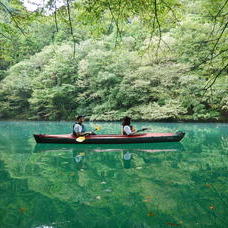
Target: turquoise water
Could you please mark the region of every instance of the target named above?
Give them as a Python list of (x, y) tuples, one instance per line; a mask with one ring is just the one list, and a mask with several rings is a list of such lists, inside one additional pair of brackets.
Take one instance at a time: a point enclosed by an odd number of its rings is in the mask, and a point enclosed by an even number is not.
[[(32, 133), (42, 133), (61, 134), (71, 132), (72, 123), (68, 122), (0, 122), (0, 227), (7, 228), (21, 227), (30, 228), (107, 227), (156, 227), (171, 227), (176, 226), (193, 228), (198, 227), (228, 227), (228, 221), (228, 171), (228, 124), (196, 123), (133, 123), (137, 128), (146, 127), (151, 127), (153, 132), (173, 132), (180, 130), (187, 132), (185, 138), (179, 143), (138, 144), (126, 145), (68, 145), (42, 144), (36, 145)], [(99, 124), (102, 128), (98, 133), (120, 133), (119, 123), (89, 123), (89, 129)]]

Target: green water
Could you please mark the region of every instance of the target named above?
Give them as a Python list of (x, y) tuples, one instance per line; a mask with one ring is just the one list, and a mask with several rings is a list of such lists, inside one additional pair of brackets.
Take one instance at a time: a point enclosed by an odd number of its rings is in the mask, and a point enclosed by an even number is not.
[[(68, 122), (0, 122), (0, 228), (30, 228), (107, 227), (154, 228), (179, 226), (192, 228), (197, 227), (228, 227), (228, 207), (228, 157), (228, 124), (159, 123), (137, 123), (133, 124), (139, 129), (143, 127), (151, 127), (154, 132), (174, 132), (178, 130), (186, 131), (186, 135), (181, 143), (171, 143), (120, 145), (53, 145), (49, 144), (37, 145), (32, 137), (32, 133), (47, 133), (58, 134), (70, 132), (72, 123)], [(102, 128), (98, 133), (119, 133), (119, 123), (98, 123)]]

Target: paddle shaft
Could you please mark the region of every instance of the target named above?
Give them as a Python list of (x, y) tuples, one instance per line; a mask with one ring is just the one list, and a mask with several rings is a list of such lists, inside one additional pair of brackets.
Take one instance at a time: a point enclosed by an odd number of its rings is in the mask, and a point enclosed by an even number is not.
[[(86, 138), (84, 137), (92, 134), (89, 133), (86, 133), (76, 138), (77, 143), (78, 142), (82, 142), (85, 141)], [(92, 133), (93, 133), (98, 130), (100, 129), (97, 128), (93, 130)]]
[(138, 130), (135, 132), (133, 133), (138, 133), (139, 132), (149, 130), (153, 130), (150, 128), (144, 128), (139, 130)]

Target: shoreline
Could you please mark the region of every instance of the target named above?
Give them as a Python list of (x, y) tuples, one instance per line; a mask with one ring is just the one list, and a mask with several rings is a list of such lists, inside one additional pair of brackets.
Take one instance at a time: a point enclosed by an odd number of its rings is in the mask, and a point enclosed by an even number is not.
[[(226, 120), (148, 120), (133, 119), (132, 122), (143, 122), (160, 123), (222, 123), (226, 124), (228, 123), (228, 119)], [(0, 122), (36, 122), (74, 122), (74, 120), (37, 120), (19, 119), (0, 119)], [(109, 120), (111, 121), (105, 120), (85, 120), (88, 122), (119, 122), (123, 120)]]

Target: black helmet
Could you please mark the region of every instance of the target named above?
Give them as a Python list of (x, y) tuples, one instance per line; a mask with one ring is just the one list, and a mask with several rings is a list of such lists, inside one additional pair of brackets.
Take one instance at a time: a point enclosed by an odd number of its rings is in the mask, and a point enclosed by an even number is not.
[(123, 118), (122, 124), (123, 126), (128, 125), (130, 125), (131, 119), (130, 117), (126, 116)]
[(83, 118), (86, 116), (84, 115), (78, 115), (80, 116), (75, 116), (76, 120), (80, 120), (78, 119)]

